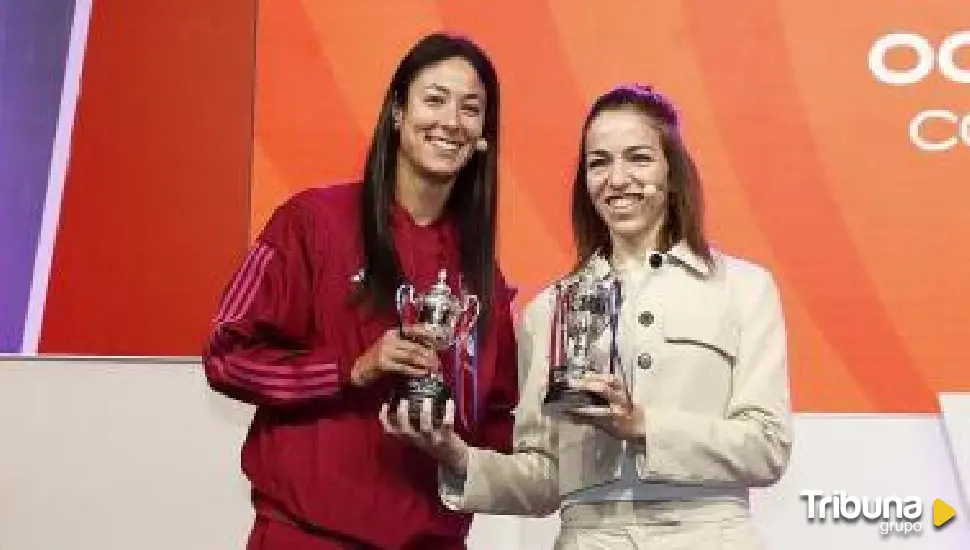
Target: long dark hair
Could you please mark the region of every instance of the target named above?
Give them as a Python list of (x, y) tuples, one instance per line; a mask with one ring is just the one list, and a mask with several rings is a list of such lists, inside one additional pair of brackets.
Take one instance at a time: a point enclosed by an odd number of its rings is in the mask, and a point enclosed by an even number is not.
[(669, 100), (649, 86), (633, 84), (615, 87), (599, 97), (592, 106), (583, 124), (579, 158), (573, 187), (572, 208), (573, 235), (577, 251), (577, 267), (584, 264), (598, 250), (608, 258), (612, 251), (611, 242), (607, 226), (596, 210), (587, 188), (585, 153), (587, 132), (592, 122), (601, 112), (628, 109), (644, 114), (659, 131), (662, 150), (669, 165), (665, 223), (660, 232), (660, 249), (666, 250), (683, 239), (692, 251), (713, 267), (713, 257), (703, 228), (703, 197), (700, 177), (696, 166), (681, 137), (677, 112)]
[(368, 152), (364, 171), (361, 210), (362, 233), (365, 256), (365, 276), (360, 295), (376, 310), (386, 310), (393, 305), (396, 290), (403, 277), (392, 235), (390, 218), (395, 195), (396, 176), (395, 171), (400, 138), (392, 126), (395, 105), (406, 105), (409, 86), (420, 70), (448, 59), (461, 58), (473, 66), (486, 91), (483, 133), (482, 137), (489, 143), (486, 151), (474, 151), (469, 161), (459, 172), (446, 206), (457, 220), (463, 280), (470, 290), (480, 297), (482, 308), (480, 318), (484, 324), (491, 310), (494, 284), (498, 180), (499, 123), (498, 118), (500, 99), (498, 78), (494, 66), (482, 49), (468, 39), (435, 32), (415, 44), (402, 60), (393, 75), (386, 93)]

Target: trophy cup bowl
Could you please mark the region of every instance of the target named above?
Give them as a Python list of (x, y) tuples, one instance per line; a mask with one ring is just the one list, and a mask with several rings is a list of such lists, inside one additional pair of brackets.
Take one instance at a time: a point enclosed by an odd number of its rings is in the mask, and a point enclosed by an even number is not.
[[(438, 272), (437, 282), (424, 294), (418, 294), (411, 284), (403, 284), (397, 290), (397, 307), (402, 325), (418, 325), (431, 335), (428, 340), (421, 342), (438, 352), (463, 344), (480, 313), (480, 303), (476, 295), (465, 294), (460, 298), (452, 293), (447, 283), (447, 272), (443, 269)], [(419, 377), (406, 377), (396, 387), (393, 402), (408, 400), (409, 420), (413, 425), (418, 426), (424, 401), (429, 398), (432, 403), (432, 416), (434, 427), (440, 426), (447, 401), (452, 397), (452, 393), (440, 372), (435, 372)]]
[(583, 272), (576, 277), (558, 284), (556, 288), (556, 304), (552, 326), (554, 332), (550, 360), (548, 387), (543, 404), (543, 410), (552, 416), (561, 416), (567, 411), (586, 406), (604, 406), (608, 404), (605, 399), (594, 393), (574, 387), (573, 383), (593, 373), (601, 372), (602, 366), (596, 355), (596, 343), (606, 330), (615, 331), (613, 315), (616, 305), (615, 282), (611, 279), (594, 279)]

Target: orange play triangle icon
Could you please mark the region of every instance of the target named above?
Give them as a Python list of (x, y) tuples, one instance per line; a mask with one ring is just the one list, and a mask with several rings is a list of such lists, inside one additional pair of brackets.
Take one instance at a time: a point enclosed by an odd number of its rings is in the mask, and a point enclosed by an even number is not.
[(939, 527), (946, 523), (956, 515), (955, 509), (947, 503), (940, 499), (935, 499), (933, 503), (933, 520), (934, 526)]

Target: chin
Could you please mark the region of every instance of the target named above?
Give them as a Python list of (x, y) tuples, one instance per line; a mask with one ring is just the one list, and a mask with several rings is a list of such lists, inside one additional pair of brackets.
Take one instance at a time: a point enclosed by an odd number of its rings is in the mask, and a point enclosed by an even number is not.
[(643, 235), (646, 230), (646, 224), (639, 221), (634, 221), (624, 220), (622, 221), (608, 223), (607, 226), (611, 234), (617, 237), (625, 239), (635, 238), (641, 235)]
[(460, 170), (466, 164), (455, 162), (442, 162), (421, 163), (420, 167), (421, 171), (429, 178), (435, 180), (450, 180), (456, 177)]

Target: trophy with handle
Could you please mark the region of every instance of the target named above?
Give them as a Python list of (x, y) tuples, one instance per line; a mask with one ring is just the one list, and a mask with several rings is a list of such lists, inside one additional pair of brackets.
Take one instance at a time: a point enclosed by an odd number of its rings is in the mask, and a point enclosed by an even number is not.
[[(575, 388), (573, 383), (593, 373), (601, 372), (608, 367), (610, 374), (616, 371), (618, 356), (616, 342), (620, 287), (618, 281), (611, 275), (598, 279), (587, 271), (583, 270), (555, 284), (555, 302), (552, 325), (548, 387), (543, 403), (543, 411), (552, 416), (562, 416), (566, 411), (585, 406), (604, 406), (608, 403), (601, 397), (585, 390)], [(605, 366), (596, 353), (597, 342), (608, 330), (610, 337), (609, 362)]]
[[(459, 295), (453, 294), (447, 282), (447, 271), (441, 268), (435, 283), (427, 292), (420, 294), (408, 283), (402, 284), (397, 290), (396, 303), (402, 325), (416, 325), (425, 329), (431, 337), (425, 343), (437, 352), (466, 344), (480, 313), (480, 301), (476, 295), (461, 290)], [(405, 377), (396, 388), (394, 401), (395, 405), (401, 400), (408, 400), (409, 419), (414, 426), (418, 425), (423, 402), (430, 398), (433, 406), (433, 421), (436, 426), (443, 420), (445, 404), (452, 394), (441, 373), (433, 372), (421, 377)]]

